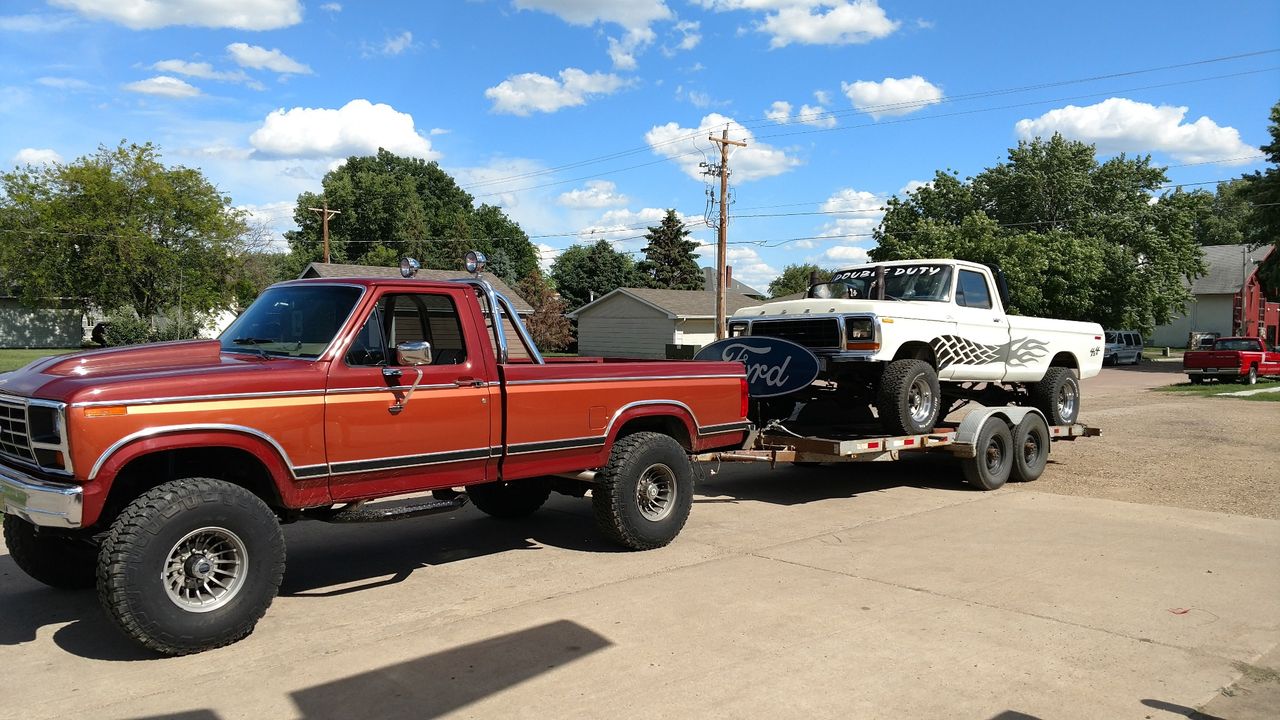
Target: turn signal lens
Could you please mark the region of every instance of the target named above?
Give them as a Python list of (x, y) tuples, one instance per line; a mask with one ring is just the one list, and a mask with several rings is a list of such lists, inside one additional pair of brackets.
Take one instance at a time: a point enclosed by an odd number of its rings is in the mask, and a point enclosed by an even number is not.
[(86, 418), (108, 417), (121, 416), (126, 415), (128, 411), (127, 406), (102, 406), (87, 408), (84, 413)]

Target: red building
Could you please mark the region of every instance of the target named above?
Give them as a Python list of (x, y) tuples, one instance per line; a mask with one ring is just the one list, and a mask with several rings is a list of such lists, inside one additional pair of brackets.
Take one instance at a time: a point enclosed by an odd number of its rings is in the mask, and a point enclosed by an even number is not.
[(1270, 246), (1252, 249), (1247, 245), (1204, 246), (1206, 273), (1189, 284), (1192, 298), (1185, 307), (1182, 315), (1173, 317), (1168, 324), (1156, 327), (1148, 343), (1157, 346), (1185, 347), (1192, 333), (1211, 333), (1220, 336), (1259, 336), (1274, 346), (1280, 339), (1280, 298), (1280, 288), (1265, 288), (1258, 277), (1258, 268), (1274, 248)]

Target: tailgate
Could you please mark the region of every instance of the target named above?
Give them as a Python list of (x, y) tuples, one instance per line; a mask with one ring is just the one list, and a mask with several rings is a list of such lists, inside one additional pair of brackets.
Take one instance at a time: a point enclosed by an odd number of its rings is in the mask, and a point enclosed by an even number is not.
[(1184, 367), (1201, 369), (1206, 368), (1234, 368), (1240, 366), (1240, 353), (1235, 351), (1197, 351), (1184, 354)]

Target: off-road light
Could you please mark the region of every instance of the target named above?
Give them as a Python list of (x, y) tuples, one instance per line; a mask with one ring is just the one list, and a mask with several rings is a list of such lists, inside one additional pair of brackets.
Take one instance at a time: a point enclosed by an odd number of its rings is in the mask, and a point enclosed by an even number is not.
[(413, 258), (405, 257), (400, 261), (400, 270), (402, 277), (407, 279), (415, 277), (420, 267), (420, 263)]
[(473, 274), (478, 274), (483, 271), (487, 260), (486, 256), (482, 253), (478, 251), (470, 251), (465, 256), (465, 266), (467, 271)]

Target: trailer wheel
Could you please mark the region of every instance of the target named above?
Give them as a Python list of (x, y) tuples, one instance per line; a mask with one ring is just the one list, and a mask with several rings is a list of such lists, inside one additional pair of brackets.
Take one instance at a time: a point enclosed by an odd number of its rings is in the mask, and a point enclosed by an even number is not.
[(1056, 366), (1049, 368), (1041, 380), (1033, 384), (1030, 390), (1031, 405), (1042, 411), (1051, 425), (1068, 425), (1074, 423), (1078, 417), (1080, 406), (1080, 385), (1072, 370), (1064, 367)]
[(1010, 477), (1014, 462), (1013, 439), (1008, 425), (1002, 418), (992, 417), (987, 420), (978, 434), (974, 445), (976, 453), (975, 457), (962, 461), (962, 468), (967, 482), (983, 490), (995, 490), (1003, 486)]
[(98, 566), (98, 595), (107, 614), (124, 633), (142, 645), (163, 655), (185, 655), (227, 645), (248, 636), (273, 601), (284, 572), (285, 546), (279, 523), (271, 509), (247, 489), (216, 479), (192, 478), (167, 482), (139, 496), (127, 506), (113, 524), (100, 550)]
[(1010, 479), (1016, 482), (1029, 482), (1038, 479), (1046, 469), (1050, 448), (1050, 438), (1047, 424), (1038, 414), (1028, 412), (1018, 424), (1012, 433), (1013, 463)]
[(468, 486), (466, 492), (472, 503), (481, 511), (494, 518), (511, 519), (526, 517), (539, 509), (548, 499), (550, 492), (550, 481), (545, 477), (536, 477), (509, 482), (494, 482)]
[(66, 590), (74, 590), (92, 588), (96, 581), (95, 566), (98, 548), (87, 540), (58, 535), (40, 528), (14, 515), (7, 515), (3, 522), (3, 533), (5, 544), (14, 563), (30, 577), (50, 587)]
[(889, 363), (882, 376), (877, 401), (877, 407), (883, 428), (890, 435), (916, 435), (930, 432), (938, 421), (942, 403), (940, 388), (936, 372), (933, 367), (924, 361), (912, 359), (900, 359)]
[(616, 441), (607, 465), (597, 473), (592, 491), (594, 513), (601, 531), (614, 542), (632, 550), (643, 550), (666, 546), (677, 536), (687, 520), (692, 504), (694, 471), (684, 450), (673, 438), (657, 432), (638, 432)]

